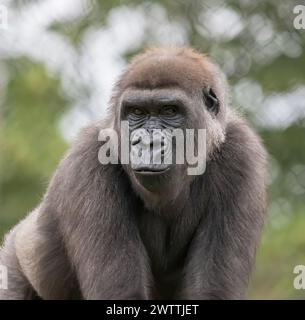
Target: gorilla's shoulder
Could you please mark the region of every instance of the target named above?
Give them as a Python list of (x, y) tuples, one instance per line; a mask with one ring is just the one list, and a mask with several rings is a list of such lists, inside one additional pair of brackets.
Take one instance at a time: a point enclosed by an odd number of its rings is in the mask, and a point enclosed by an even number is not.
[(243, 157), (245, 161), (254, 162), (252, 161), (265, 163), (267, 157), (267, 153), (261, 141), (260, 137), (256, 134), (247, 121), (240, 116), (233, 115), (235, 116), (231, 116), (227, 124), (226, 133), (226, 137), (225, 142), (222, 149), (222, 155), (229, 158), (239, 160)]
[(214, 180), (210, 182), (218, 186), (222, 190), (226, 189), (228, 194), (230, 189), (232, 193), (241, 192), (245, 188), (250, 189), (255, 183), (261, 187), (263, 184), (267, 154), (259, 138), (253, 130), (249, 126), (247, 122), (243, 118), (235, 116), (235, 117), (229, 120), (227, 124), (225, 141), (221, 146), (214, 158), (208, 165), (208, 169), (210, 176), (214, 176)]

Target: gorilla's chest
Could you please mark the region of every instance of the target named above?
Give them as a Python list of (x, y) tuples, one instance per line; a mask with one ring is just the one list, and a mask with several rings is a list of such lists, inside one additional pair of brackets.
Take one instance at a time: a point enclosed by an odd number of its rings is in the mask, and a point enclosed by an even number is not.
[(194, 230), (193, 230), (185, 225), (182, 219), (165, 219), (160, 215), (149, 212), (143, 212), (138, 221), (140, 234), (148, 255), (150, 259), (152, 270), (155, 275), (170, 273), (171, 274), (182, 267), (185, 259), (190, 241)]
[(194, 228), (187, 224), (184, 218), (179, 219), (167, 220), (160, 215), (149, 212), (143, 212), (139, 217), (138, 221), (140, 234), (145, 248), (150, 260), (150, 266), (154, 279), (155, 295), (160, 299), (167, 299), (175, 296), (175, 293), (178, 289), (182, 276), (182, 272), (188, 252), (190, 242), (194, 233)]

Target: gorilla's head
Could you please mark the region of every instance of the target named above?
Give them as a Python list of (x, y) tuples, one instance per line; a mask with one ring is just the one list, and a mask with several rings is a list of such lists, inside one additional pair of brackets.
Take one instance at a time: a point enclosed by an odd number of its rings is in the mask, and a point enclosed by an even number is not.
[[(135, 58), (120, 79), (115, 89), (111, 105), (116, 130), (120, 133), (122, 121), (128, 121), (129, 125), (131, 160), (130, 164), (124, 167), (135, 189), (149, 206), (160, 205), (174, 201), (180, 195), (186, 195), (189, 187), (195, 176), (189, 173), (188, 168), (195, 164), (188, 164), (187, 133), (187, 129), (194, 129), (194, 137), (195, 155), (198, 154), (198, 129), (206, 129), (206, 154), (208, 162), (224, 140), (225, 134), (226, 118), (228, 111), (225, 92), (226, 84), (217, 68), (204, 56), (190, 49), (180, 48), (171, 49), (155, 49), (149, 50)], [(177, 146), (183, 151), (182, 162), (177, 152)], [(172, 162), (165, 160), (168, 154), (172, 154)]]

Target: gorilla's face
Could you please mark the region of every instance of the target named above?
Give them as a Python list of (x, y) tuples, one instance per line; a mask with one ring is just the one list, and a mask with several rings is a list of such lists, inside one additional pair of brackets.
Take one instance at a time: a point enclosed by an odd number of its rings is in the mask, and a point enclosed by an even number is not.
[[(151, 90), (129, 89), (122, 95), (120, 117), (121, 121), (128, 121), (130, 138), (130, 163), (128, 167), (129, 174), (140, 186), (153, 193), (169, 193), (175, 196), (179, 193), (181, 184), (186, 175), (186, 170), (184, 152), (184, 135), (185, 129), (190, 121), (188, 114), (191, 107), (191, 101), (187, 95), (180, 89), (157, 89)], [(177, 159), (177, 146), (182, 147), (182, 155), (183, 159)]]

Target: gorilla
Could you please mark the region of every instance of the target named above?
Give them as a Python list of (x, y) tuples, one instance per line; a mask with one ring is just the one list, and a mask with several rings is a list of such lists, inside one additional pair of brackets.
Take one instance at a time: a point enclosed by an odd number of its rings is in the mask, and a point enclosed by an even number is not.
[[(265, 179), (266, 152), (259, 139), (244, 119), (231, 108), (226, 81), (218, 68), (205, 56), (190, 48), (154, 48), (136, 56), (114, 87), (107, 114), (104, 119), (95, 122), (83, 130), (59, 165), (39, 206), (9, 232), (0, 252), (0, 264), (6, 266), (8, 271), (8, 289), (0, 289), (0, 299), (244, 299), (266, 213)], [(122, 121), (127, 121), (129, 125), (131, 152), (143, 142), (141, 136), (132, 134), (138, 130), (144, 129), (151, 134), (153, 130), (206, 129), (206, 166), (204, 172), (197, 174), (188, 174), (187, 164), (147, 164), (140, 161), (135, 165), (123, 163), (118, 152), (118, 163), (101, 164), (98, 154), (105, 144), (109, 147), (112, 141), (99, 139), (100, 131), (108, 128), (120, 133)], [(158, 149), (162, 159), (166, 151), (167, 139), (165, 134)], [(119, 135), (118, 150), (125, 148)]]

